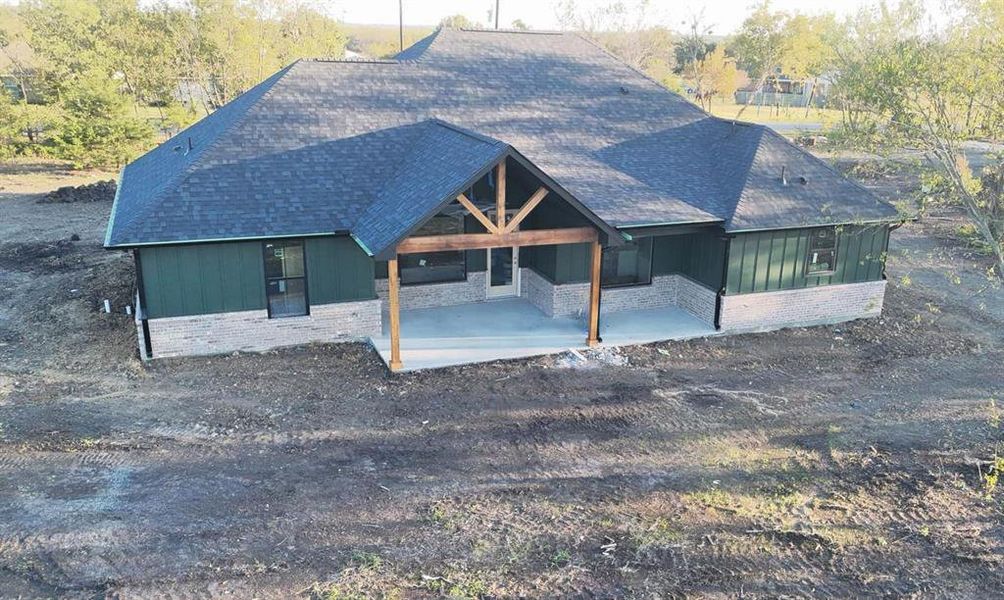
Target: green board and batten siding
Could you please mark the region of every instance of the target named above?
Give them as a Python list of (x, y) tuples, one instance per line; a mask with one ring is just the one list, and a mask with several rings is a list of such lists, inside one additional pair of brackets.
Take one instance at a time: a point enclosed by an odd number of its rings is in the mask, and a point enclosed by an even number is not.
[(716, 291), (721, 287), (726, 243), (719, 232), (703, 232), (690, 234), (654, 237), (653, 254), (653, 275), (682, 274)]
[[(139, 249), (146, 318), (156, 318), (254, 310), (264, 310), (266, 306), (262, 241), (143, 247)], [(370, 299), (375, 298), (372, 260), (349, 237), (312, 237), (305, 240), (308, 293), (311, 305)]]
[(726, 293), (730, 295), (811, 287), (823, 285), (874, 281), (882, 278), (890, 228), (885, 224), (870, 226), (850, 225), (836, 228), (839, 233), (835, 268), (832, 274), (823, 276), (805, 276), (810, 229), (780, 230), (737, 234), (730, 242)]
[(305, 248), (309, 301), (313, 305), (372, 299), (376, 297), (374, 283), (374, 261), (350, 238), (344, 237), (307, 238)]
[[(693, 234), (652, 237), (653, 251), (652, 276), (682, 274), (715, 290), (720, 287), (724, 260), (725, 243), (721, 236), (713, 233), (697, 233)], [(555, 285), (589, 282), (589, 271), (591, 248), (589, 244), (568, 244), (527, 248), (520, 251), (524, 267), (529, 265)]]
[(264, 273), (261, 242), (228, 243), (148, 247), (139, 249), (146, 317), (153, 318), (265, 309)]

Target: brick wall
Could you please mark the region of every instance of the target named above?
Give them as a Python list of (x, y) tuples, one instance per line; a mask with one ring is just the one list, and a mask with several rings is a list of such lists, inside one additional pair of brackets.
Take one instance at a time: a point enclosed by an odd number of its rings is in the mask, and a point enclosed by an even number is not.
[[(683, 276), (675, 275), (654, 276), (651, 285), (604, 289), (601, 293), (601, 315), (628, 310), (661, 308), (677, 306), (693, 314), (708, 324), (713, 324), (716, 298), (716, 292)], [(529, 301), (550, 317), (583, 317), (587, 316), (590, 284), (586, 283), (555, 285), (531, 269), (524, 269), (523, 290)]]
[(834, 323), (861, 318), (879, 316), (882, 309), (886, 280), (881, 281), (823, 286), (799, 289), (736, 295), (722, 297), (721, 330), (730, 332), (759, 331)]
[(601, 316), (604, 314), (623, 311), (672, 307), (677, 305), (678, 275), (673, 275), (653, 276), (650, 285), (602, 289), (601, 295)]
[(716, 291), (683, 275), (676, 275), (677, 285), (676, 305), (690, 313), (708, 325), (714, 325), (717, 296)]
[(379, 299), (339, 303), (310, 306), (309, 316), (268, 319), (266, 310), (257, 310), (153, 319), (148, 320), (154, 358), (225, 353), (237, 351), (262, 351), (283, 346), (299, 345), (314, 342), (335, 342), (361, 339), (381, 334), (381, 303)]
[[(469, 272), (466, 281), (455, 282), (400, 286), (399, 291), (400, 306), (402, 310), (440, 306), (446, 306), (486, 301), (486, 272)], [(383, 307), (387, 309), (388, 279), (379, 279), (375, 281), (377, 294), (383, 303)]]

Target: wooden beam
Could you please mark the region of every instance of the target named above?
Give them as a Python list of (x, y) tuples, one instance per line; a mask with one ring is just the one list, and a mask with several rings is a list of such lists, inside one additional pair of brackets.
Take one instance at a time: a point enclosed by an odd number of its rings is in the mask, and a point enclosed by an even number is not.
[(493, 222), (479, 209), (462, 193), (457, 198), (460, 204), (466, 208), (489, 232), (497, 233), (500, 231)]
[(542, 186), (526, 201), (520, 210), (516, 213), (503, 230), (503, 233), (509, 233), (516, 230), (519, 225), (544, 198), (547, 194), (548, 190)]
[(506, 222), (506, 159), (505, 158), (496, 166), (496, 226), (498, 230), (503, 230)]
[(598, 240), (592, 243), (590, 290), (587, 346), (592, 347), (597, 346), (601, 341), (598, 334), (600, 302), (601, 274), (602, 258), (602, 248)]
[(598, 242), (598, 234), (595, 229), (588, 227), (535, 230), (527, 230), (498, 234), (456, 234), (452, 235), (411, 237), (400, 243), (397, 248), (397, 253), (401, 254), (459, 250), (467, 250), (514, 246), (532, 246), (573, 243)]
[(391, 359), (389, 365), (391, 371), (399, 371), (402, 367), (402, 363), (400, 353), (400, 326), (399, 283), (398, 262), (396, 254), (394, 259), (388, 260), (388, 289), (391, 350)]

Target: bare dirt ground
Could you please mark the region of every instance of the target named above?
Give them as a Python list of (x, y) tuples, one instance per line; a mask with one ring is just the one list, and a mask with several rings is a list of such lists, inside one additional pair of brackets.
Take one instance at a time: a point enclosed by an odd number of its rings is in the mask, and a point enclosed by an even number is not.
[[(996, 597), (1004, 590), (1004, 521), (1000, 493), (987, 497), (981, 477), (1001, 435), (998, 408), (1004, 401), (1004, 294), (981, 275), (990, 263), (957, 240), (958, 215), (947, 209), (894, 232), (884, 317), (837, 326), (626, 348), (627, 365), (569, 369), (555, 356), (389, 377), (372, 350), (362, 345), (313, 346), (263, 354), (165, 361), (144, 368), (135, 357), (135, 333), (129, 318), (119, 312), (132, 293), (130, 257), (100, 249), (109, 203), (36, 205), (33, 193), (66, 184), (67, 177), (45, 170), (25, 175), (23, 167), (0, 172), (0, 432), (0, 597), (134, 598), (559, 597)], [(894, 198), (916, 184), (907, 173), (880, 171), (864, 183)], [(103, 298), (112, 299), (116, 314), (98, 312)]]

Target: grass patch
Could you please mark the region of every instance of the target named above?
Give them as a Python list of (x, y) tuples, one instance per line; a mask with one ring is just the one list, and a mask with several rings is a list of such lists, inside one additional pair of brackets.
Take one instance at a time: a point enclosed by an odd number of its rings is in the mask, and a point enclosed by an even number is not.
[(684, 533), (680, 530), (672, 526), (671, 522), (667, 519), (663, 517), (659, 517), (652, 521), (631, 532), (631, 539), (639, 550), (644, 550), (667, 547), (678, 543), (685, 539)]
[(695, 445), (703, 465), (712, 468), (738, 470), (752, 474), (766, 470), (797, 473), (806, 471), (821, 465), (821, 456), (817, 451), (791, 447), (778, 447), (765, 444), (741, 444), (714, 436), (708, 436), (698, 440)]
[(490, 586), (480, 574), (461, 572), (452, 572), (445, 576), (422, 576), (422, 585), (427, 590), (435, 592), (452, 599), (476, 600), (484, 597), (489, 594)]
[(456, 510), (451, 507), (446, 501), (441, 502), (437, 502), (431, 505), (423, 516), (423, 520), (429, 523), (440, 527), (449, 531), (455, 531), (459, 529), (459, 522), (457, 519)]
[(840, 111), (830, 109), (810, 108), (807, 113), (805, 108), (792, 107), (788, 108), (782, 107), (778, 110), (773, 107), (763, 106), (764, 107), (747, 106), (740, 117), (739, 111), (745, 107), (727, 100), (714, 99), (708, 111), (715, 116), (727, 119), (738, 119), (748, 122), (767, 124), (774, 123), (801, 123), (810, 124), (821, 123), (825, 129), (840, 122)]
[(813, 531), (816, 535), (825, 540), (830, 544), (840, 549), (864, 545), (875, 542), (875, 538), (869, 533), (857, 527), (845, 526), (822, 526), (813, 528)]
[(352, 565), (361, 569), (372, 570), (379, 570), (383, 565), (383, 559), (378, 553), (363, 551), (354, 551), (351, 556), (350, 561)]
[(561, 567), (571, 563), (571, 552), (567, 549), (562, 548), (554, 552), (550, 558), (549, 562), (552, 567)]
[(707, 508), (736, 515), (753, 520), (759, 519), (784, 520), (793, 508), (808, 502), (809, 497), (786, 486), (775, 487), (771, 486), (754, 494), (745, 494), (726, 491), (716, 487), (683, 494), (683, 501), (694, 508)]

